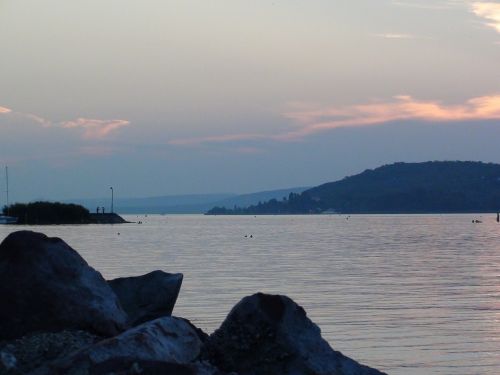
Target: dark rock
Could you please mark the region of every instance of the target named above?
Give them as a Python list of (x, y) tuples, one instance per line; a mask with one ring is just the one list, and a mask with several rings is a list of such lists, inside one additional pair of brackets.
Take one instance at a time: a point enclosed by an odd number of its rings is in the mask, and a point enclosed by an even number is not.
[(182, 274), (171, 274), (160, 271), (154, 271), (142, 276), (120, 278), (108, 281), (108, 283), (118, 297), (123, 308), (129, 316), (129, 321), (132, 326), (161, 317), (171, 315), (181, 287), (183, 276)]
[(221, 371), (208, 362), (206, 361), (199, 361), (192, 364), (189, 366), (194, 370), (196, 375), (237, 375), (239, 374), (233, 373), (226, 373)]
[(224, 371), (234, 371), (241, 375), (379, 375), (384, 373), (362, 365), (338, 352), (333, 350), (321, 336), (320, 330), (307, 316), (304, 309), (287, 297), (278, 295), (267, 295), (259, 293), (245, 298), (234, 307), (219, 329), (212, 334), (206, 344), (205, 358)]
[[(30, 334), (14, 340), (0, 343), (0, 359), (1, 358), (12, 359), (5, 363), (5, 367), (12, 367), (13, 357), (15, 360), (15, 367), (20, 373), (25, 374), (30, 372), (59, 358), (63, 358), (76, 351), (102, 340), (104, 338), (96, 336), (84, 331), (63, 331), (54, 333), (42, 333)], [(0, 369), (0, 374), (4, 373)], [(4, 353), (3, 357), (1, 353)]]
[(8, 375), (13, 374), (20, 374), (21, 372), (19, 371), (17, 358), (11, 353), (12, 352), (2, 350), (1, 352), (0, 350), (0, 374), (4, 374)]
[[(96, 374), (118, 371), (129, 371), (131, 366), (135, 363), (154, 363), (159, 362), (177, 364), (188, 364), (192, 362), (199, 356), (202, 344), (195, 330), (184, 320), (172, 317), (164, 317), (143, 324), (127, 331), (115, 337), (104, 340), (96, 344), (81, 350), (62, 360), (54, 362), (45, 373), (74, 374), (89, 373)], [(123, 368), (119, 363), (123, 363)]]
[(59, 238), (49, 238), (43, 234), (29, 231), (21, 231), (10, 234), (0, 245), (0, 300), (5, 301), (0, 310), (0, 339), (7, 339), (19, 337), (31, 332), (41, 331), (54, 332), (66, 329), (80, 329), (106, 336), (116, 335), (126, 327), (127, 315), (122, 309), (116, 296), (99, 272), (90, 267), (78, 253)]
[(203, 344), (205, 344), (209, 337), (210, 336), (206, 333), (201, 329), (195, 326), (192, 322), (187, 319), (181, 317), (177, 317), (175, 318), (180, 319), (187, 323), (196, 333), (198, 336), (198, 337)]
[[(171, 363), (160, 361), (135, 360), (127, 358), (113, 358), (102, 363), (100, 363), (92, 367), (89, 373), (93, 375), (104, 375), (111, 374), (128, 375), (137, 374), (160, 375), (197, 375), (192, 368), (188, 365), (183, 364)], [(69, 374), (73, 373), (71, 369)]]
[[(87, 372), (93, 375), (133, 375), (137, 374), (158, 375), (226, 375), (209, 364), (205, 363), (182, 364), (159, 361), (137, 360), (132, 360), (128, 358), (114, 358), (93, 367)], [(70, 375), (72, 374), (70, 369)]]

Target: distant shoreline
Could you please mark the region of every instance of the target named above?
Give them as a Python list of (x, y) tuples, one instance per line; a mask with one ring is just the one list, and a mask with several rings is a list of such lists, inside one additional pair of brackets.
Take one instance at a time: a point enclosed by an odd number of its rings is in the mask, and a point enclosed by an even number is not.
[(393, 212), (349, 212), (327, 213), (216, 213), (218, 214), (205, 213), (202, 215), (207, 216), (335, 216), (358, 215), (430, 215), (434, 214), (439, 215), (468, 214), (492, 214), (496, 215), (500, 210), (494, 210), (492, 211), (432, 211), (410, 212), (395, 211)]

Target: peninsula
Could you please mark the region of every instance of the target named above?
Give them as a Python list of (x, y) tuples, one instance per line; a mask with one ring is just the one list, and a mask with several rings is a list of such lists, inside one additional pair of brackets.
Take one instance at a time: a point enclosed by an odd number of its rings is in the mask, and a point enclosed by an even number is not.
[(128, 222), (116, 213), (98, 213), (92, 214), (84, 207), (79, 205), (66, 203), (37, 201), (29, 203), (17, 203), (3, 207), (3, 214), (17, 218), (16, 224), (27, 225), (40, 225), (63, 224), (119, 224)]
[(499, 212), (500, 208), (500, 164), (466, 161), (433, 161), (420, 163), (398, 163), (382, 166), (373, 170), (367, 170), (357, 175), (346, 177), (339, 181), (327, 183), (304, 191), (300, 194), (291, 194), (281, 200), (274, 199), (244, 208), (236, 207), (230, 209), (225, 207), (215, 207), (206, 213), (210, 215), (271, 214), (301, 214), (338, 213), (455, 213)]

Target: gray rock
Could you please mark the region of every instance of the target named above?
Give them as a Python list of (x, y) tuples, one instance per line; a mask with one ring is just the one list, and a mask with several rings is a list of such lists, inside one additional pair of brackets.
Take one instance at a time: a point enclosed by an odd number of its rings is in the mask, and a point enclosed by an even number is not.
[(268, 295), (259, 293), (245, 298), (234, 307), (219, 329), (212, 334), (206, 344), (206, 350), (204, 357), (210, 360), (215, 366), (227, 372), (234, 371), (241, 375), (378, 375), (384, 373), (362, 365), (338, 352), (333, 350), (321, 336), (320, 330), (306, 315), (304, 309), (287, 297), (278, 295)]
[(171, 274), (160, 271), (154, 271), (142, 276), (120, 278), (108, 281), (108, 283), (118, 297), (123, 308), (129, 316), (129, 323), (133, 326), (158, 318), (171, 315), (177, 299), (181, 286), (183, 278), (183, 274)]
[(0, 310), (0, 339), (7, 339), (19, 337), (31, 332), (40, 331), (53, 332), (68, 329), (82, 329), (105, 336), (114, 336), (126, 328), (127, 316), (122, 309), (116, 296), (99, 272), (90, 267), (78, 253), (59, 238), (50, 238), (41, 233), (26, 231), (20, 231), (10, 234), (0, 245), (0, 300), (4, 301)]
[[(200, 354), (202, 343), (196, 331), (184, 320), (172, 317), (164, 317), (143, 324), (133, 328), (115, 337), (104, 340), (96, 344), (81, 350), (66, 358), (55, 362), (51, 365), (49, 373), (74, 374), (83, 374), (87, 373), (96, 374), (111, 372), (132, 371), (132, 366), (136, 363), (146, 366), (161, 365), (167, 368), (169, 364), (185, 365), (194, 361)], [(172, 368), (182, 368), (173, 366)]]

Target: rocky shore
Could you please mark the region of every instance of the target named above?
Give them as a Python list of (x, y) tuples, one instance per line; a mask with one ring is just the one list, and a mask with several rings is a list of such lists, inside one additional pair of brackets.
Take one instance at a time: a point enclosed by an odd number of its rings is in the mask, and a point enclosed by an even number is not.
[(89, 215), (90, 223), (93, 224), (118, 224), (131, 223), (124, 219), (119, 215), (115, 213), (99, 213), (101, 214), (94, 213), (90, 213)]
[(320, 330), (308, 317), (304, 309), (286, 296), (259, 293), (243, 298), (232, 310), (216, 331), (208, 335), (185, 319), (171, 316), (183, 279), (182, 275), (155, 271), (143, 276), (106, 280), (73, 249), (60, 239), (29, 231), (20, 231), (10, 234), (0, 245), (0, 298), (3, 302), (0, 311), (0, 374), (29, 374), (36, 375), (59, 374), (118, 374), (211, 375), (379, 375), (383, 372), (364, 366), (336, 351), (322, 338)]

